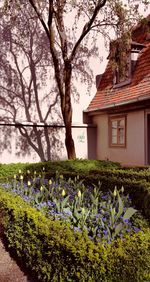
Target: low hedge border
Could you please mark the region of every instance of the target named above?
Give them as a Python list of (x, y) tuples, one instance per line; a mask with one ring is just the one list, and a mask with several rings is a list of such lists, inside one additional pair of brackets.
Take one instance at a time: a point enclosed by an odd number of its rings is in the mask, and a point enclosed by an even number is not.
[(115, 163), (110, 161), (92, 160), (80, 160), (75, 160), (55, 161), (40, 162), (38, 163), (20, 163), (4, 164), (0, 163), (0, 179), (2, 178), (13, 177), (14, 174), (17, 174), (19, 169), (20, 169), (24, 172), (28, 170), (29, 170), (33, 173), (36, 169), (37, 173), (41, 173), (41, 172), (44, 166), (45, 170), (54, 173), (57, 171), (61, 173), (65, 172), (66, 171), (74, 172), (77, 174), (81, 172), (86, 174), (91, 170), (105, 168), (118, 168), (120, 167), (119, 163)]
[(100, 243), (96, 244), (89, 239), (85, 234), (75, 233), (66, 225), (59, 221), (55, 221), (48, 219), (38, 211), (32, 208), (18, 196), (15, 195), (0, 188), (0, 201), (1, 223), (4, 229), (5, 234), (9, 243), (9, 247), (13, 249), (17, 256), (21, 257), (26, 266), (37, 274), (39, 281), (66, 282), (76, 281), (85, 282), (121, 282), (133, 281), (137, 282), (150, 281), (150, 229), (128, 236), (123, 239), (118, 239), (112, 244), (104, 244)]

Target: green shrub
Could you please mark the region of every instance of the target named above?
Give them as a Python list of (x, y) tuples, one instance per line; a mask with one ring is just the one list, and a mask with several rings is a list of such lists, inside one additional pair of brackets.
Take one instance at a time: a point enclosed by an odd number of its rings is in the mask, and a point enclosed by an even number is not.
[(44, 215), (32, 208), (19, 197), (0, 189), (0, 210), (5, 233), (9, 243), (9, 245), (30, 269), (36, 273), (40, 281), (50, 281), (54, 282), (58, 281), (67, 282), (71, 281), (92, 282), (98, 282), (102, 281), (107, 282), (146, 281), (150, 281), (150, 230), (146, 228), (145, 232), (139, 232), (131, 237), (127, 236), (123, 239), (119, 239), (112, 244), (105, 244), (99, 243), (95, 244), (85, 235), (79, 233), (75, 233), (66, 225), (58, 221), (54, 221), (50, 219), (46, 219)]
[(18, 172), (19, 168), (20, 169), (24, 172), (28, 170), (28, 169), (33, 173), (36, 169), (37, 173), (41, 173), (43, 167), (45, 167), (45, 171), (48, 173), (53, 174), (57, 171), (60, 173), (69, 172), (73, 172), (77, 174), (81, 172), (87, 173), (92, 170), (98, 170), (101, 168), (116, 168), (120, 167), (119, 163), (114, 163), (109, 161), (91, 160), (67, 160), (65, 161), (52, 161), (35, 163), (28, 164), (30, 163), (4, 164), (0, 164), (0, 178), (4, 178), (11, 177)]

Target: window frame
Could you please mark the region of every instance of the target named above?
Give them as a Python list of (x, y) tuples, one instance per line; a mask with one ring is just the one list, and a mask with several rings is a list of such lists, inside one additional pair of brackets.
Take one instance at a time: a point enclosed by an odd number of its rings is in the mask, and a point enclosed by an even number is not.
[[(126, 115), (121, 115), (117, 116), (109, 116), (108, 125), (108, 129), (109, 143), (109, 147), (113, 148), (117, 147), (118, 149), (118, 147), (122, 148), (126, 148), (126, 142), (127, 126), (127, 119)], [(119, 130), (118, 121), (121, 121), (119, 120), (124, 120), (124, 142), (122, 145), (119, 141)], [(117, 142), (116, 144), (112, 143), (112, 121), (117, 121)]]

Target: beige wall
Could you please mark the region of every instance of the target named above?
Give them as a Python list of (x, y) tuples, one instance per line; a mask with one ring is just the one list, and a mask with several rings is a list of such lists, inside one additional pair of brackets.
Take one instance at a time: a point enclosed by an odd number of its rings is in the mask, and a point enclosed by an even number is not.
[(108, 133), (108, 115), (98, 115), (93, 117), (93, 121), (97, 126), (97, 158), (100, 159), (115, 161), (122, 163), (124, 165), (145, 165), (145, 160), (144, 129), (144, 111), (142, 110), (140, 111), (139, 111), (127, 113), (127, 136), (127, 143), (126, 148), (110, 148), (109, 146)]
[[(31, 134), (33, 127), (27, 123), (23, 124), (24, 128), (28, 133), (28, 136), (32, 136), (28, 139), (37, 147), (37, 153), (34, 149), (34, 146), (29, 145), (26, 138), (20, 135), (19, 130), (14, 124), (10, 125), (6, 125), (0, 124), (0, 163), (11, 163), (24, 162), (22, 163), (31, 162), (39, 162), (41, 159), (41, 149), (43, 151), (47, 160), (47, 149), (50, 153), (49, 158), (53, 160), (62, 159), (67, 159), (67, 154), (65, 146), (65, 131), (64, 127), (57, 128), (49, 127), (48, 128), (49, 143), (48, 143), (44, 133), (43, 127), (38, 125), (36, 130), (42, 132), (39, 138), (41, 142), (41, 148), (38, 148), (38, 140), (38, 135), (33, 138), (33, 133)], [(92, 159), (96, 158), (96, 127), (84, 124), (75, 124), (72, 129), (73, 138), (75, 143), (76, 154), (77, 158), (88, 159)]]

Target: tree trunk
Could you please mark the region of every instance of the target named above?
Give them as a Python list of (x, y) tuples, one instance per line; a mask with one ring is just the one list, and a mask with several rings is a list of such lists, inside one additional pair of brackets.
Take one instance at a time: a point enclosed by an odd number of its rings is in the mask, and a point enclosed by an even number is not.
[(75, 159), (76, 157), (75, 147), (73, 138), (72, 137), (72, 112), (71, 93), (71, 80), (72, 68), (71, 63), (70, 61), (66, 59), (65, 62), (64, 67), (64, 80), (65, 90), (64, 95), (61, 100), (61, 108), (64, 122), (65, 126), (65, 142), (68, 158), (69, 159)]
[(72, 136), (72, 130), (71, 125), (69, 122), (65, 127), (65, 137), (66, 135), (65, 142), (66, 147), (68, 158), (69, 159), (74, 159), (76, 158), (75, 147), (74, 142)]

